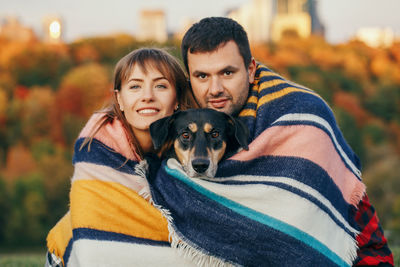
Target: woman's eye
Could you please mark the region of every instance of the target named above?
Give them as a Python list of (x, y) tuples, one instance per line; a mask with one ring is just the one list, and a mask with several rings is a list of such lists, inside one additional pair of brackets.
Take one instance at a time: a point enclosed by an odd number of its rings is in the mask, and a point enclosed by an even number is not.
[(190, 138), (190, 134), (187, 132), (185, 132), (181, 134), (182, 138), (185, 139), (189, 139)]
[(141, 87), (138, 85), (132, 85), (128, 88), (133, 89), (138, 89)]
[(168, 87), (167, 86), (163, 84), (158, 84), (160, 85), (156, 85), (156, 88), (164, 89)]
[(219, 137), (219, 132), (218, 131), (214, 131), (211, 133), (211, 137), (214, 138), (215, 138)]

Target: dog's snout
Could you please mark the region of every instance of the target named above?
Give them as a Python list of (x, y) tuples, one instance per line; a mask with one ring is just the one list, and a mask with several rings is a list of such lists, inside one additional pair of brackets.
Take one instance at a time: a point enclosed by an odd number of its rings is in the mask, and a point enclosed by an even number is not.
[(210, 164), (210, 161), (207, 159), (194, 159), (192, 162), (193, 169), (198, 173), (204, 173), (208, 168)]

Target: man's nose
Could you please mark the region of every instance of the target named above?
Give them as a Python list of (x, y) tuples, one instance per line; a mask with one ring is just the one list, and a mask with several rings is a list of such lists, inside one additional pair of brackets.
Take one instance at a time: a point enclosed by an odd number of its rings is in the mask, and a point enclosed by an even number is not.
[(210, 90), (209, 90), (211, 95), (219, 95), (224, 91), (222, 83), (219, 77), (213, 77), (211, 81)]

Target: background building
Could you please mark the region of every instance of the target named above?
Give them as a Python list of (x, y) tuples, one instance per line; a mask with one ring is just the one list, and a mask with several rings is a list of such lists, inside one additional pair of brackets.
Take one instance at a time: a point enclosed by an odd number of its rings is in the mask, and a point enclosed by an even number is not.
[(153, 40), (161, 43), (167, 41), (168, 37), (167, 31), (166, 18), (165, 14), (163, 10), (141, 10), (139, 17), (139, 28), (137, 36), (138, 40), (143, 41)]
[(4, 18), (2, 22), (0, 24), (0, 37), (11, 41), (27, 42), (29, 41), (36, 40), (36, 37), (32, 29), (21, 24), (18, 19), (17, 17), (10, 16), (5, 18)]
[(307, 37), (313, 34), (324, 35), (324, 27), (319, 19), (317, 12), (317, 4), (316, 0), (254, 0), (241, 7), (228, 12), (227, 16), (239, 22), (244, 27), (248, 34), (249, 39), (251, 43), (255, 43), (273, 41), (279, 41), (283, 35), (295, 35), (301, 37)]
[(369, 46), (374, 47), (388, 47), (392, 45), (394, 41), (394, 35), (393, 31), (389, 28), (369, 27), (363, 27), (358, 30), (355, 36), (355, 39), (363, 42)]

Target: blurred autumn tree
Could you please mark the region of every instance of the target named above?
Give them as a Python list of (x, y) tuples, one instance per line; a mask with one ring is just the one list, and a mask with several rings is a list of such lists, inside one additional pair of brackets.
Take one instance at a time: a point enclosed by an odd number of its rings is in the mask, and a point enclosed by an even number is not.
[[(131, 35), (117, 35), (81, 39), (69, 44), (49, 45), (36, 42), (28, 43), (16, 43), (0, 40), (0, 210), (0, 246), (43, 245), (47, 232), (67, 210), (70, 179), (73, 171), (71, 161), (74, 142), (79, 132), (93, 111), (100, 109), (110, 97), (112, 72), (115, 64), (120, 58), (136, 48), (147, 46), (167, 46), (169, 52), (180, 59), (180, 40), (172, 40), (164, 44), (137, 42)], [(328, 102), (332, 109), (347, 141), (359, 156), (363, 166), (363, 177), (370, 198), (377, 211), (391, 244), (400, 242), (400, 175), (398, 168), (400, 160), (400, 42), (386, 48), (371, 48), (360, 42), (354, 41), (338, 45), (330, 45), (321, 37), (300, 38), (294, 35), (287, 35), (278, 43), (259, 44), (251, 48), (256, 59), (289, 79), (315, 90)]]
[(36, 85), (48, 85), (54, 88), (57, 87), (60, 80), (64, 74), (71, 66), (71, 61), (68, 52), (68, 47), (60, 45), (61, 46), (51, 46), (40, 44), (34, 44), (36, 45), (26, 47), (21, 53), (15, 55), (9, 59), (9, 64), (8, 66), (16, 82), (20, 85), (28, 86), (28, 87)]

